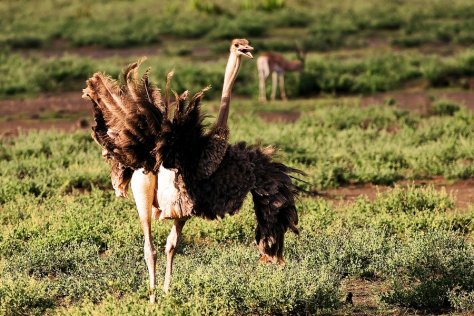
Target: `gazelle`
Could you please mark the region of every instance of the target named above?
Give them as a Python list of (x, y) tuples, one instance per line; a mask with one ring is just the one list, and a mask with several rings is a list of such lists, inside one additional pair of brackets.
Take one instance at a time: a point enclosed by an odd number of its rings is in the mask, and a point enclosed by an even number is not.
[(265, 82), (269, 75), (272, 74), (272, 81), (271, 100), (275, 100), (276, 95), (277, 81), (279, 81), (280, 96), (282, 100), (287, 100), (284, 85), (284, 74), (288, 71), (302, 71), (304, 68), (305, 55), (301, 50), (297, 50), (297, 56), (298, 60), (292, 61), (286, 60), (281, 54), (270, 52), (262, 53), (257, 60), (257, 64), (259, 79), (259, 101), (263, 102), (267, 101), (266, 97)]

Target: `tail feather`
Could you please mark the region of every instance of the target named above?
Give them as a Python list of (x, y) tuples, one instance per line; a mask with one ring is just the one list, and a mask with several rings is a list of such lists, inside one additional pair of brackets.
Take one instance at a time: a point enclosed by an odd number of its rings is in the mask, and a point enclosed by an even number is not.
[(263, 259), (275, 262), (281, 262), (283, 258), (284, 233), (289, 229), (296, 234), (300, 234), (297, 227), (298, 221), (298, 216), (295, 205), (295, 197), (303, 190), (293, 183), (291, 173), (305, 174), (300, 171), (271, 160), (272, 151), (265, 151), (265, 149), (257, 149), (254, 156), (256, 183), (255, 188), (251, 190), (257, 219), (256, 240)]
[(137, 62), (131, 64), (124, 69), (122, 75), (123, 79), (123, 83), (124, 81), (126, 85), (126, 90), (130, 95), (130, 96), (133, 100), (133, 101), (137, 102), (139, 101), (139, 97), (137, 93), (135, 91), (137, 90), (137, 86), (136, 82), (138, 81), (138, 68), (141, 63), (141, 61), (137, 61)]
[(169, 109), (170, 99), (169, 101), (171, 86), (171, 82), (174, 75), (174, 71), (172, 71), (167, 74), (167, 79), (165, 87), (165, 89), (164, 104), (166, 109)]
[(109, 77), (101, 73), (94, 74), (87, 82), (83, 97), (87, 97), (92, 100), (94, 107), (94, 115), (96, 124), (93, 128), (93, 138), (108, 152), (110, 156), (121, 164), (133, 169), (145, 168), (146, 171), (156, 171), (157, 162), (160, 158), (154, 154), (156, 145), (159, 141), (164, 117), (163, 111), (164, 107), (159, 89), (148, 82), (148, 70), (139, 80), (138, 71), (141, 61), (129, 65), (123, 72), (121, 84)]
[(174, 119), (177, 120), (183, 117), (184, 112), (186, 107), (186, 103), (189, 93), (189, 91), (187, 90), (180, 95), (178, 95), (174, 90), (173, 92), (176, 102), (175, 101), (176, 106), (174, 114)]
[(136, 67), (133, 71), (135, 80), (131, 87), (136, 86), (135, 92), (137, 96), (135, 103), (134, 101), (135, 109), (139, 114), (134, 118), (138, 118), (139, 122), (143, 122), (142, 126), (140, 126), (142, 131), (144, 131), (148, 138), (154, 138), (158, 137), (161, 131), (161, 125), (164, 118), (163, 109), (160, 90), (148, 81), (150, 69), (147, 69), (140, 80), (138, 78), (138, 71)]
[(128, 190), (128, 185), (130, 181), (133, 174), (133, 169), (127, 167), (121, 164), (116, 160), (111, 161), (112, 166), (111, 171), (111, 175), (110, 175), (113, 188), (114, 188), (116, 196), (121, 197), (126, 197)]
[[(200, 103), (204, 94), (210, 87), (206, 87), (194, 95), (188, 103), (189, 92), (186, 91), (180, 95), (173, 91), (175, 98), (175, 108), (172, 120), (163, 120), (161, 142), (158, 149), (159, 156), (163, 157), (163, 166), (166, 168), (177, 168), (193, 174), (196, 173), (199, 163), (199, 158), (206, 149), (205, 127), (203, 123), (204, 116), (200, 112)], [(174, 158), (179, 157), (179, 159)]]

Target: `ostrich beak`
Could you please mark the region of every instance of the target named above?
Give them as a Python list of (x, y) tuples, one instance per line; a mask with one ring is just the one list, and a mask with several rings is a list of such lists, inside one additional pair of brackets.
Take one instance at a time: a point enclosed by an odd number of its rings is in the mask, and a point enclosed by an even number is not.
[(237, 50), (243, 55), (249, 58), (253, 58), (253, 54), (252, 56), (251, 52), (254, 48), (253, 47), (249, 45), (246, 45), (242, 47)]

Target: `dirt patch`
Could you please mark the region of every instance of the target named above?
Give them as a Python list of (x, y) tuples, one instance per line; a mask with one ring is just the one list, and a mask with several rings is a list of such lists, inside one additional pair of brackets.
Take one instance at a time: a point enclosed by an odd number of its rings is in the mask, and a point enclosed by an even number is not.
[(259, 112), (258, 115), (265, 121), (270, 123), (271, 122), (275, 122), (292, 123), (298, 120), (300, 116), (300, 112)]
[[(0, 100), (0, 134), (10, 133), (14, 133), (17, 128), (25, 130), (34, 129), (57, 128), (63, 130), (70, 130), (75, 128), (79, 121), (92, 118), (92, 108), (88, 101), (82, 99), (80, 91), (73, 92), (51, 93), (41, 95), (32, 99), (26, 99)], [(433, 99), (446, 99), (454, 101), (474, 111), (474, 91), (468, 90), (461, 90), (457, 91), (400, 91), (383, 93), (370, 96), (362, 97), (360, 105), (365, 106), (375, 104), (383, 104), (387, 99), (395, 99), (395, 106), (404, 109), (421, 113), (425, 113), (429, 110)], [(265, 111), (258, 113), (260, 117), (267, 122), (278, 122), (291, 123), (297, 121), (300, 117), (301, 113), (296, 111), (276, 112)], [(67, 122), (58, 120), (48, 121), (44, 119), (46, 113), (56, 113), (58, 117), (53, 118), (63, 117), (66, 112), (69, 118)], [(74, 116), (74, 120), (70, 119)]]
[(439, 99), (451, 100), (466, 107), (474, 112), (474, 90), (454, 90), (452, 91), (398, 91), (383, 93), (362, 97), (361, 102), (362, 107), (375, 104), (383, 104), (388, 100), (394, 100), (394, 105), (402, 109), (416, 112), (426, 114), (429, 110), (434, 100), (441, 100)]
[(33, 130), (54, 130), (70, 132), (80, 129), (88, 129), (92, 122), (90, 121), (83, 121), (86, 119), (80, 119), (78, 120), (62, 120), (50, 121), (28, 120), (19, 120), (3, 122), (0, 123), (0, 137), (8, 137), (13, 136)]
[(95, 46), (71, 47), (67, 41), (61, 39), (57, 39), (48, 47), (37, 49), (19, 49), (15, 51), (25, 56), (32, 56), (39, 55), (45, 57), (61, 57), (65, 55), (75, 55), (97, 59), (114, 57), (153, 56), (162, 52), (161, 45), (155, 45), (144, 47), (120, 48), (106, 48)]
[(88, 101), (81, 98), (80, 92), (67, 92), (56, 94), (45, 94), (41, 95), (36, 98), (23, 100), (18, 99), (14, 100), (0, 100), (0, 135), (15, 135), (22, 131), (45, 129), (56, 129), (65, 131), (69, 131), (90, 126), (92, 119), (92, 109), (91, 105)]
[[(458, 180), (454, 182), (449, 181), (441, 177), (428, 180), (420, 180), (412, 181), (406, 180), (396, 183), (402, 186), (407, 186), (411, 184), (418, 186), (423, 186), (432, 185), (437, 190), (444, 190), (455, 198), (456, 208), (462, 210), (467, 210), (469, 206), (474, 204), (474, 179)], [(316, 193), (318, 195), (332, 201), (337, 205), (352, 203), (360, 196), (365, 196), (370, 200), (374, 200), (378, 193), (382, 193), (394, 188), (390, 186), (382, 186), (371, 184), (352, 185), (346, 186)]]
[(30, 48), (26, 49), (15, 49), (14, 51), (26, 57), (32, 56), (51, 57), (57, 58), (67, 55), (74, 55), (96, 59), (100, 59), (116, 57), (127, 58), (135, 58), (145, 56), (149, 57), (161, 55), (178, 55), (185, 56), (189, 54), (199, 58), (207, 57), (213, 54), (208, 45), (202, 45), (202, 42), (192, 39), (177, 39), (173, 37), (163, 37), (163, 42), (159, 44), (155, 44), (147, 46), (139, 47), (106, 48), (97, 45), (93, 45), (77, 47), (72, 46), (72, 44), (63, 39), (55, 39), (50, 46), (34, 49)]
[(31, 115), (54, 111), (67, 111), (73, 113), (79, 113), (92, 114), (92, 110), (90, 102), (81, 98), (81, 91), (76, 91), (74, 92), (50, 93), (41, 95), (32, 99), (24, 99), (0, 100), (0, 117), (22, 114), (27, 114)]
[[(346, 298), (346, 308), (350, 310), (350, 315), (369, 315), (378, 314), (379, 308), (379, 295), (389, 288), (380, 281), (373, 281), (349, 278), (342, 281), (342, 290)], [(396, 311), (390, 311), (386, 311), (389, 315), (393, 315)], [(348, 300), (348, 295), (352, 298)]]
[(366, 47), (368, 47), (372, 49), (379, 49), (377, 50), (389, 49), (391, 48), (389, 38), (386, 33), (383, 37), (382, 34), (380, 36), (374, 35), (368, 38), (367, 40)]

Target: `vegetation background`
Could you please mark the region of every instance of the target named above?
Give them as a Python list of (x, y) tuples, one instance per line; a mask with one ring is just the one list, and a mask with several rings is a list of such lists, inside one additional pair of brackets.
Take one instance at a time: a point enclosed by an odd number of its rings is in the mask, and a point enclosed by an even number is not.
[[(0, 313), (8, 315), (199, 314), (336, 314), (340, 315), (465, 314), (474, 313), (474, 192), (474, 92), (474, 3), (468, 0), (368, 1), (273, 0), (85, 1), (6, 1), (0, 2), (0, 214)], [(295, 46), (306, 48), (307, 54), (304, 72), (286, 74), (288, 102), (257, 103), (258, 86), (255, 62), (244, 62), (236, 84), (230, 119), (232, 140), (275, 145), (281, 150), (278, 159), (309, 174), (302, 185), (311, 192), (298, 200), (301, 236), (287, 235), (285, 266), (260, 265), (254, 241), (254, 217), (250, 198), (238, 215), (213, 222), (194, 219), (187, 224), (176, 260), (171, 295), (161, 297), (153, 307), (147, 303), (147, 275), (142, 253), (142, 234), (132, 199), (115, 199), (108, 176), (109, 169), (86, 128), (91, 122), (90, 106), (79, 99), (85, 80), (96, 70), (117, 76), (123, 66), (147, 54), (153, 80), (162, 86), (167, 72), (175, 68), (174, 89), (195, 91), (211, 83), (213, 88), (204, 107), (212, 118), (217, 109), (229, 39), (246, 36), (256, 49), (256, 54), (269, 50), (281, 52), (289, 59), (295, 59)], [(153, 223), (157, 248), (162, 250), (171, 223)], [(164, 273), (164, 255), (158, 252), (158, 284)], [(351, 292), (353, 304), (346, 299)]]

